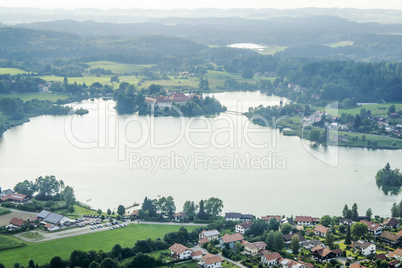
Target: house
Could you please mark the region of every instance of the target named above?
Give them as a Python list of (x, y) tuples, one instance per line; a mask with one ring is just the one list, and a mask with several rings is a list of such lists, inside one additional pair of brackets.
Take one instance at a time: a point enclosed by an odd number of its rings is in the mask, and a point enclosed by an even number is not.
[(320, 247), (324, 248), (326, 247), (324, 243), (319, 240), (316, 240), (315, 239), (308, 241), (304, 241), (300, 243), (304, 248), (309, 250), (317, 246), (322, 246)]
[(313, 253), (313, 257), (317, 260), (321, 262), (328, 261), (334, 258), (342, 255), (342, 251), (341, 249), (337, 249), (331, 250), (320, 246), (316, 246), (310, 251)]
[(295, 219), (296, 224), (299, 225), (314, 225), (318, 223), (319, 221), (319, 219), (318, 218), (314, 218), (310, 216), (296, 216)]
[(52, 213), (53, 212), (45, 211), (47, 210), (42, 210), (38, 215), (37, 213), (37, 217), (42, 220), (46, 218), (48, 215)]
[(350, 219), (339, 219), (339, 223), (345, 225), (352, 225), (352, 220)]
[(231, 212), (227, 213), (225, 213), (225, 220), (228, 221), (244, 221), (242, 222), (251, 221), (254, 217), (254, 215), (250, 214), (246, 214)]
[(141, 210), (135, 210), (131, 213), (130, 214), (129, 216), (131, 217), (135, 217), (133, 218), (136, 219), (139, 217), (139, 211)]
[(14, 190), (8, 189), (6, 190), (5, 190), (1, 192), (0, 193), (0, 197), (2, 197), (10, 194), (14, 194), (16, 192), (12, 191)]
[(199, 235), (199, 239), (207, 239), (209, 241), (218, 239), (220, 234), (216, 229), (212, 229), (214, 230), (203, 230)]
[(366, 268), (366, 267), (359, 265), (361, 264), (354, 263), (350, 265), (349, 268)]
[(275, 252), (273, 252), (268, 254), (267, 254), (261, 257), (261, 263), (265, 265), (272, 266), (276, 265), (278, 264), (278, 260), (282, 259), (282, 257), (279, 253)]
[(261, 217), (261, 219), (267, 222), (271, 221), (269, 220), (273, 218), (275, 219), (279, 222), (281, 222), (281, 218), (282, 220), (281, 216), (277, 215), (269, 215)]
[(325, 237), (326, 235), (330, 230), (330, 229), (322, 225), (317, 225), (314, 229), (315, 234), (322, 237)]
[(246, 221), (248, 222), (243, 222), (239, 224), (238, 223), (235, 227), (235, 232), (238, 233), (244, 234), (246, 230), (248, 230), (252, 224), (252, 222), (250, 221)]
[(22, 219), (17, 218), (13, 217), (10, 221), (9, 223), (17, 228), (21, 228), (22, 226), (26, 224), (26, 223), (27, 222)]
[(202, 251), (198, 250), (199, 251), (195, 251), (191, 253), (191, 258), (194, 260), (198, 260), (202, 259), (202, 255), (203, 255)]
[(220, 256), (211, 254), (206, 254), (200, 261), (198, 264), (198, 267), (203, 268), (209, 268), (222, 267), (221, 261), (222, 263), (222, 259)]
[(48, 223), (44, 225), (44, 228), (49, 231), (55, 231), (60, 229), (60, 227), (54, 224)]
[(242, 242), (240, 241), (245, 239), (244, 238), (241, 233), (238, 233), (234, 234), (230, 234), (232, 235), (226, 234), (222, 237), (220, 237), (220, 245), (223, 246), (228, 245), (229, 248), (233, 249), (235, 245), (236, 242)]
[(355, 241), (352, 245), (352, 247), (354, 247), (360, 250), (362, 255), (367, 256), (375, 253), (376, 251), (376, 245), (366, 241), (358, 240), (360, 241)]
[(208, 239), (199, 239), (198, 241), (198, 245), (202, 247), (204, 244), (210, 242)]
[(306, 263), (304, 263), (289, 259), (280, 259), (279, 262), (282, 266), (284, 268), (307, 268)]
[(399, 267), (400, 265), (400, 261), (398, 260), (394, 260), (389, 262), (388, 263), (389, 267)]
[(244, 253), (248, 255), (254, 256), (258, 255), (260, 250), (265, 248), (267, 246), (265, 242), (261, 241), (258, 242), (250, 243), (246, 245), (245, 245), (244, 249)]
[(8, 202), (14, 204), (25, 204), (29, 201), (29, 197), (28, 196), (14, 193), (10, 193), (0, 198), (0, 202)]
[(289, 234), (283, 235), (283, 237), (285, 244), (290, 244), (291, 242), (292, 237), (296, 235), (297, 236), (299, 237), (299, 242), (304, 242), (305, 240), (305, 238), (301, 235), (298, 233), (291, 233), (293, 234)]
[(402, 243), (402, 238), (400, 234), (394, 234), (387, 231), (384, 231), (380, 236), (379, 238), (382, 242), (387, 244), (390, 245), (398, 245)]
[(399, 248), (395, 250), (394, 251), (389, 253), (388, 256), (391, 258), (393, 258), (397, 260), (402, 261), (402, 249), (399, 249)]
[(170, 247), (169, 248), (171, 252), (171, 256), (174, 258), (179, 259), (186, 259), (191, 258), (191, 256), (192, 250), (180, 244), (176, 243)]
[(369, 231), (375, 235), (376, 236), (381, 235), (382, 231), (382, 229), (380, 225), (381, 224), (375, 223), (374, 223), (364, 220), (360, 220), (360, 223), (363, 223), (367, 225), (368, 229), (368, 231)]
[(376, 254), (374, 257), (375, 260), (379, 260), (377, 259), (382, 260), (386, 260), (387, 258), (387, 256), (383, 253), (379, 254)]
[(382, 224), (383, 227), (393, 228), (394, 229), (398, 228), (400, 224), (400, 221), (393, 217), (386, 219)]
[(175, 213), (173, 216), (173, 220), (179, 222), (177, 221), (184, 220), (187, 216), (186, 214), (182, 212), (177, 212), (179, 213)]

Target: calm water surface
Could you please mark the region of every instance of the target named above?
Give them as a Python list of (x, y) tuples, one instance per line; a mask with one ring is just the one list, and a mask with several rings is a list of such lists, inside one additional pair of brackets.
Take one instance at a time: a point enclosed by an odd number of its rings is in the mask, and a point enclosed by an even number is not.
[[(402, 151), (357, 149), (330, 147), (318, 154), (296, 137), (284, 137), (276, 130), (254, 126), (244, 116), (224, 114), (211, 118), (186, 118), (161, 117), (117, 116), (113, 108), (113, 101), (94, 100), (72, 105), (89, 109), (90, 113), (83, 116), (74, 115), (62, 116), (41, 116), (34, 118), (30, 122), (7, 131), (0, 140), (0, 187), (11, 188), (18, 182), (26, 179), (33, 180), (38, 176), (54, 175), (75, 189), (77, 198), (97, 209), (116, 209), (119, 204), (127, 206), (135, 202), (141, 202), (145, 196), (152, 197), (174, 195), (178, 212), (186, 200), (197, 200), (218, 197), (224, 201), (224, 211), (235, 211), (263, 216), (267, 214), (304, 215), (321, 216), (325, 214), (340, 215), (345, 202), (350, 205), (358, 203), (360, 213), (364, 214), (367, 208), (371, 207), (375, 215), (389, 215), (392, 202), (400, 202), (398, 197), (384, 195), (375, 185), (375, 173), (389, 161), (392, 167), (398, 167), (402, 158)], [(212, 94), (231, 110), (246, 111), (251, 107), (261, 105), (278, 105), (282, 98), (264, 95), (257, 92), (231, 92)]]

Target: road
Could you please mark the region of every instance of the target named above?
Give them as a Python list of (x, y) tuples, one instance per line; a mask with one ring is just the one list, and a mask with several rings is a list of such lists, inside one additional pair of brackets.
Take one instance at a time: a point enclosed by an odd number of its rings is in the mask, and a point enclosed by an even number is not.
[[(106, 231), (114, 231), (109, 229), (109, 227), (105, 227), (92, 230), (90, 225), (80, 228), (73, 228), (55, 232), (51, 232), (39, 230), (34, 230), (27, 233), (36, 233), (36, 232), (44, 237), (40, 239), (32, 239), (22, 236), (23, 233), (19, 233), (14, 235), (16, 237), (24, 241), (34, 243), (47, 241), (64, 238), (81, 235), (91, 233)], [(183, 223), (163, 222), (148, 222), (137, 221), (133, 222), (126, 222), (127, 225), (136, 224), (146, 224), (167, 225), (190, 226), (206, 226), (206, 224)]]

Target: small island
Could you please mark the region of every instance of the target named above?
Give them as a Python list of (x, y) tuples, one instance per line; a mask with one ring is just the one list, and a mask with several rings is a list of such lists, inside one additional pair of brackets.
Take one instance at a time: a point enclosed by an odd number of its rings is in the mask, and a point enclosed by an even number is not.
[(87, 114), (90, 112), (86, 109), (80, 108), (76, 110), (75, 109), (74, 114), (81, 115)]
[(396, 169), (392, 170), (389, 163), (387, 163), (384, 168), (378, 171), (376, 175), (376, 182), (378, 187), (383, 189), (384, 193), (391, 192), (391, 194), (395, 193), (399, 193), (400, 188), (402, 185), (402, 174), (401, 174), (399, 169)]

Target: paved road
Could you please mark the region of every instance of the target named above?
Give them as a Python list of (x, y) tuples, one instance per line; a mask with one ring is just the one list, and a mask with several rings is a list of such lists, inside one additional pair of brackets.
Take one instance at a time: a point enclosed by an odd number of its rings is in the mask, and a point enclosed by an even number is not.
[[(16, 237), (22, 240), (29, 242), (34, 242), (32, 243), (39, 242), (48, 241), (57, 239), (64, 238), (81, 235), (91, 233), (106, 231), (114, 231), (109, 229), (109, 227), (105, 227), (92, 230), (90, 229), (90, 225), (80, 228), (75, 228), (54, 232), (50, 232), (39, 230), (34, 230), (28, 233), (35, 233), (37, 232), (44, 237), (39, 240), (34, 239), (30, 239), (22, 236), (23, 233), (19, 233), (14, 235)], [(134, 222), (126, 222), (126, 224), (148, 224), (167, 225), (190, 226), (207, 226), (204, 224), (184, 223), (162, 222), (148, 222), (136, 221)]]

